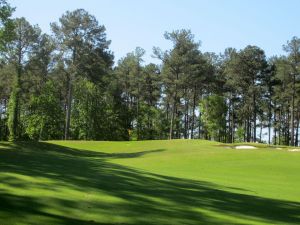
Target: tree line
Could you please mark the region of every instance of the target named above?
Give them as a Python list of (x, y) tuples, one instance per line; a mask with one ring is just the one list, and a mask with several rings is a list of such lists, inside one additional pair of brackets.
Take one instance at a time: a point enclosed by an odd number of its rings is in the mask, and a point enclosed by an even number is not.
[[(4, 0), (0, 1), (0, 140), (38, 140), (61, 139), (84, 140), (142, 140), (188, 138), (210, 139), (225, 142), (264, 142), (276, 144), (299, 146), (298, 134), (300, 118), (300, 77), (299, 73), (300, 53), (300, 38), (294, 37), (282, 46), (286, 54), (267, 58), (263, 50), (257, 46), (249, 45), (242, 49), (228, 48), (221, 54), (200, 51), (200, 42), (196, 40), (190, 30), (183, 29), (165, 33), (164, 38), (172, 43), (172, 49), (164, 50), (157, 47), (153, 47), (153, 57), (160, 59), (160, 64), (146, 64), (143, 60), (146, 51), (139, 47), (116, 62), (107, 37), (105, 27), (98, 22), (95, 17), (82, 9), (65, 12), (56, 23), (51, 23), (51, 34), (44, 34), (37, 25), (32, 25), (24, 18), (11, 19), (14, 9)], [(267, 139), (262, 138), (267, 132)]]

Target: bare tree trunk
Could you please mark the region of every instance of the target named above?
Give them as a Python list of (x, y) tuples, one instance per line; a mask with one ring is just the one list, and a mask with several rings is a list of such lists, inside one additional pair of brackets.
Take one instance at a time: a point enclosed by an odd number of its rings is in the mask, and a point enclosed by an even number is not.
[(300, 120), (299, 116), (300, 118), (299, 111), (297, 111), (296, 127), (295, 142), (295, 144), (293, 145), (298, 146), (298, 139), (299, 125), (299, 118)]
[(290, 141), (290, 145), (293, 146), (295, 145), (294, 138), (295, 133), (295, 129), (294, 125), (295, 121), (293, 120), (295, 120), (294, 116), (295, 118), (294, 111), (294, 94), (292, 98), (291, 114), (291, 118), (290, 125), (291, 123), (290, 127), (291, 125)]
[[(173, 102), (173, 106), (171, 118), (170, 125), (169, 138), (170, 140), (173, 139), (173, 131), (174, 133), (173, 129), (174, 119), (176, 111), (176, 107), (177, 95), (177, 83), (175, 83), (175, 88)], [(176, 75), (176, 80), (178, 80), (179, 76), (177, 72)]]
[(234, 109), (234, 104), (232, 100), (232, 106), (231, 121), (232, 121), (231, 124), (231, 130), (232, 128), (231, 133), (231, 143), (234, 143), (235, 141), (235, 136), (234, 138), (235, 134), (235, 127), (234, 112), (235, 114)]
[[(274, 144), (277, 145), (277, 128), (275, 127), (273, 128), (274, 129)], [(276, 123), (276, 121), (274, 121)], [(276, 116), (276, 115), (275, 115)], [(276, 117), (275, 118), (276, 118)]]
[[(0, 110), (0, 142), (2, 139), (2, 126), (4, 129), (4, 126), (2, 124), (2, 114), (4, 114), (2, 110)], [(2, 104), (2, 100), (0, 98), (0, 106), (1, 108), (3, 104), (4, 102), (4, 100)], [(3, 107), (4, 109), (4, 106)]]
[(66, 117), (65, 131), (64, 138), (66, 140), (70, 139), (69, 138), (70, 123), (71, 115), (72, 98), (72, 80), (70, 76), (69, 75), (68, 82), (68, 89), (67, 100)]
[(196, 99), (196, 86), (194, 86), (193, 101), (192, 111), (192, 115), (191, 130), (191, 139), (195, 138), (194, 137), (194, 131), (195, 119), (195, 115)]
[(184, 138), (186, 139), (188, 138), (189, 124), (189, 100), (186, 100), (185, 105), (186, 103), (185, 112), (185, 118), (184, 133)]
[(175, 102), (175, 98), (174, 100), (171, 116), (170, 123), (169, 138), (170, 140), (173, 139), (173, 127), (175, 112), (176, 103)]
[(274, 144), (277, 145), (277, 112), (276, 114), (277, 111), (276, 106), (276, 102), (274, 102), (274, 123), (273, 127), (274, 131)]
[[(8, 100), (6, 99), (4, 99), (4, 107), (6, 115), (7, 116), (8, 107), (7, 106)], [(8, 128), (9, 127), (5, 126), (4, 137), (8, 137), (8, 134), (9, 130), (8, 132)]]
[(262, 133), (263, 125), (261, 121), (260, 128), (260, 142), (262, 139)]
[(256, 110), (257, 112), (256, 107), (256, 95), (254, 91), (253, 98), (253, 105), (254, 109), (253, 116), (253, 142), (256, 142), (256, 124), (257, 114)]
[(251, 132), (252, 134), (251, 129), (251, 121), (250, 117), (248, 117), (247, 124), (247, 142), (250, 142), (251, 140)]
[(247, 125), (248, 121), (246, 120), (244, 120), (244, 138), (243, 142), (246, 142), (247, 138), (246, 140), (248, 132), (247, 127)]
[(175, 129), (176, 134), (175, 132), (176, 135), (174, 136), (178, 139), (179, 139), (181, 134), (180, 131), (180, 123), (178, 119), (179, 118), (179, 114), (177, 106), (177, 103), (176, 105), (176, 111), (175, 112), (176, 118), (175, 122), (176, 122), (175, 126), (176, 124), (176, 131)]
[(283, 117), (283, 108), (281, 105), (279, 112), (279, 125), (280, 123), (279, 128), (279, 132), (278, 130), (279, 134), (278, 136), (279, 140), (279, 145), (283, 144), (282, 143), (283, 129), (284, 122)]
[(289, 126), (290, 128), (289, 124), (290, 126), (291, 116), (290, 111), (287, 107), (287, 117), (285, 123), (285, 134), (286, 132), (285, 138), (286, 136), (285, 140), (285, 144), (288, 145), (290, 144), (290, 131)]
[(199, 128), (198, 134), (198, 138), (201, 139), (201, 110), (199, 113), (198, 130)]
[(136, 108), (137, 112), (136, 110), (137, 114), (137, 140), (140, 140), (140, 126), (139, 111), (139, 99), (137, 96), (137, 110)]
[(268, 144), (272, 143), (271, 142), (271, 124), (272, 116), (272, 112), (271, 97), (269, 100), (269, 105), (268, 109), (269, 108), (268, 123)]
[[(225, 141), (227, 144), (227, 142), (231, 142), (232, 140), (232, 123), (231, 119), (232, 109), (232, 96), (230, 95), (231, 96), (227, 99), (229, 100), (228, 107), (228, 112), (227, 110), (228, 117), (227, 116), (226, 114), (226, 118), (229, 118), (227, 119), (229, 120), (225, 119), (228, 121), (228, 132), (226, 132)], [(227, 123), (225, 129), (226, 131), (227, 129)]]

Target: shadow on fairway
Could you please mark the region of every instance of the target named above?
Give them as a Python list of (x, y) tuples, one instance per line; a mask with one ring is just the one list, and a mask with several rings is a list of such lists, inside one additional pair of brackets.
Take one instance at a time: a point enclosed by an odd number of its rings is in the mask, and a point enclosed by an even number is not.
[[(18, 195), (10, 192), (6, 189), (0, 190), (0, 223), (5, 225), (4, 217), (14, 216), (24, 220), (28, 219), (28, 224), (64, 224), (68, 225), (95, 224), (105, 224), (99, 219), (90, 220), (83, 216), (70, 213), (73, 209), (80, 208), (82, 214), (93, 212), (100, 215), (127, 217), (128, 224), (134, 225), (145, 224), (226, 224), (229, 223), (213, 216), (213, 213), (225, 215), (229, 215), (248, 220), (250, 224), (255, 221), (284, 224), (291, 223), (300, 225), (300, 204), (296, 202), (282, 201), (243, 194), (239, 194), (211, 183), (176, 178), (149, 173), (118, 165), (106, 159), (113, 158), (131, 158), (162, 151), (164, 149), (158, 149), (132, 153), (110, 154), (84, 150), (78, 150), (47, 143), (20, 143), (13, 145), (0, 142), (0, 173), (5, 172), (50, 179), (60, 187), (75, 189), (84, 193), (100, 191), (110, 196), (114, 196), (124, 200), (109, 204), (99, 201), (76, 202), (71, 195), (68, 200), (54, 196), (46, 199), (33, 197), (29, 195)], [(33, 184), (29, 182), (21, 182), (10, 176), (3, 176), (1, 182), (11, 188), (20, 188), (29, 192)], [(34, 185), (40, 189), (56, 191), (54, 186), (39, 184)], [(52, 203), (58, 212), (67, 212), (64, 214), (50, 213), (46, 208), (51, 206)], [(41, 220), (33, 222), (29, 219), (33, 216), (37, 216)], [(212, 216), (208, 216), (202, 211), (211, 212)]]

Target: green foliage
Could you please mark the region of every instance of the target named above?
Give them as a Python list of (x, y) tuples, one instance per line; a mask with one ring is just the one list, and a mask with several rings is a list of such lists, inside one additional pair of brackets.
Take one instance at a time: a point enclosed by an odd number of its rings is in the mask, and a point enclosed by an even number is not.
[[(85, 78), (77, 80), (75, 85), (73, 109), (72, 114), (71, 128), (74, 139), (97, 140), (128, 140), (128, 125), (126, 125), (126, 108), (117, 96), (113, 97), (111, 96), (101, 88)], [(115, 93), (114, 87), (111, 85), (111, 91)]]
[(142, 60), (146, 51), (139, 47), (122, 58), (114, 65), (114, 57), (109, 48), (111, 42), (107, 39), (105, 25), (100, 25), (95, 16), (82, 9), (64, 12), (57, 23), (51, 23), (51, 34), (43, 34), (37, 25), (32, 25), (24, 18), (10, 19), (13, 10), (6, 1), (0, 0), (0, 48), (1, 52), (0, 83), (0, 139), (7, 140), (10, 132), (10, 140), (32, 139), (37, 140), (55, 139), (116, 140), (127, 140), (197, 138), (214, 139), (226, 142), (234, 142), (238, 141), (251, 142), (262, 141), (266, 129), (268, 129), (268, 140), (280, 144), (299, 145), (300, 103), (300, 43), (299, 38), (294, 37), (284, 45), (285, 56), (271, 58), (267, 60), (264, 51), (256, 46), (249, 45), (239, 50), (228, 47), (221, 56), (211, 52), (201, 52), (200, 45), (190, 30), (184, 29), (166, 32), (164, 38), (172, 44), (171, 49), (163, 51), (156, 47), (153, 52), (155, 57), (161, 60), (161, 65), (147, 64)]
[[(113, 61), (113, 56), (108, 49), (110, 41), (106, 39), (105, 27), (99, 24), (96, 18), (83, 9), (79, 9), (72, 11), (67, 11), (59, 20), (60, 23), (52, 23), (51, 27), (58, 45), (60, 51), (58, 57), (64, 65), (63, 68), (64, 68), (67, 81), (66, 102), (66, 112), (65, 135), (65, 139), (70, 139), (70, 124), (72, 112), (73, 98), (73, 84), (78, 77), (84, 77), (89, 79), (96, 83), (101, 82), (104, 75), (106, 75), (110, 72)], [(82, 136), (90, 136), (86, 131)]]
[(91, 82), (86, 79), (78, 79), (75, 85), (74, 98), (75, 98), (74, 105), (72, 113), (73, 118), (71, 122), (71, 126), (75, 137), (79, 139), (83, 139), (88, 140), (97, 139), (96, 136), (98, 132), (96, 132), (97, 126), (100, 122), (99, 120), (103, 114), (103, 108), (101, 103), (103, 102), (103, 97), (95, 84)]
[(20, 113), (21, 108), (22, 84), (23, 75), (25, 71), (25, 67), (28, 63), (28, 59), (32, 55), (32, 51), (40, 33), (40, 29), (35, 26), (31, 26), (28, 21), (24, 18), (18, 18), (14, 20), (16, 32), (15, 30), (15, 36), (13, 40), (7, 44), (7, 49), (6, 56), (11, 64), (15, 66), (15, 75), (14, 82), (10, 96), (9, 102), (8, 119), (8, 126), (10, 134), (9, 136), (9, 140), (14, 141), (20, 139), (22, 136), (22, 131), (20, 130), (21, 124), (20, 125), (21, 111)]
[(14, 31), (15, 27), (15, 25), (12, 19), (11, 20), (12, 13), (13, 13), (15, 9), (10, 6), (7, 2), (6, 0), (0, 0), (0, 48), (1, 52), (7, 50), (6, 47), (7, 43), (8, 43), (14, 39), (15, 35)]
[[(139, 122), (140, 129), (139, 138), (141, 140), (150, 140), (157, 139), (158, 136), (159, 138), (159, 125), (158, 121), (160, 120), (159, 115), (159, 110), (157, 107), (149, 105), (145, 103), (140, 103), (139, 108), (139, 116), (137, 119)], [(136, 135), (136, 130), (134, 130), (134, 134)]]
[(206, 97), (200, 102), (201, 118), (203, 125), (204, 123), (204, 128), (208, 133), (209, 136), (214, 140), (221, 140), (221, 137), (223, 137), (225, 132), (226, 126), (226, 115), (227, 107), (224, 98), (220, 96), (215, 95), (211, 95)]
[[(196, 105), (202, 93), (208, 89), (208, 78), (211, 74), (211, 68), (208, 61), (199, 49), (200, 43), (195, 41), (193, 35), (190, 30), (183, 29), (165, 33), (165, 39), (171, 41), (173, 45), (171, 49), (164, 52), (158, 48), (154, 48), (154, 53), (163, 63), (161, 71), (162, 75), (163, 87), (162, 92), (164, 104), (167, 109), (166, 111), (169, 122), (168, 126), (169, 128), (168, 135), (170, 139), (183, 137), (188, 139), (189, 127), (192, 127), (192, 137), (196, 121), (195, 117)], [(189, 122), (189, 116), (191, 116), (191, 125)], [(192, 110), (189, 110), (191, 106)]]
[(236, 142), (243, 142), (245, 134), (245, 131), (243, 127), (238, 127), (236, 133)]
[(19, 101), (20, 89), (17, 84), (15, 84), (12, 92), (11, 93), (9, 100), (8, 111), (8, 119), (7, 124), (8, 122), (9, 136), (9, 140), (12, 141), (16, 141), (19, 137), (19, 125), (17, 121), (18, 121), (19, 113), (18, 109), (19, 105)]
[(32, 95), (29, 102), (28, 112), (24, 119), (25, 121), (26, 133), (30, 139), (38, 140), (61, 139), (63, 135), (62, 131), (64, 114), (60, 102), (60, 97), (56, 91), (55, 83), (52, 81), (47, 81), (39, 95)]

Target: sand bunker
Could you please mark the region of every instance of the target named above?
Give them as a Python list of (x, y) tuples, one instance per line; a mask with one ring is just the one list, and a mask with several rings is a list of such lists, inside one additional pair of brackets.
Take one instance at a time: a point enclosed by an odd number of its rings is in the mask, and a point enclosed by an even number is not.
[(290, 149), (287, 151), (296, 152), (300, 152), (300, 149)]
[(253, 146), (243, 145), (239, 145), (241, 146), (236, 146), (235, 149), (257, 149), (257, 148)]

